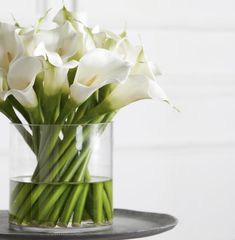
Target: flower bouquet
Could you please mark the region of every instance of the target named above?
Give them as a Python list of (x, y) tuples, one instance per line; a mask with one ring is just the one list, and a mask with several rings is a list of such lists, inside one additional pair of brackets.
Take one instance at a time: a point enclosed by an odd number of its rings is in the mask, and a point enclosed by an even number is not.
[[(52, 20), (57, 25), (54, 29), (45, 30), (41, 28), (48, 14), (39, 19), (34, 26), (29, 28), (23, 27), (18, 23), (11, 25), (4, 23), (0, 23), (0, 110), (12, 123), (18, 134), (17, 138), (25, 144), (28, 152), (35, 164), (33, 172), (27, 175), (15, 175), (11, 180), (10, 213), (10, 226), (14, 229), (49, 229), (70, 228), (85, 229), (88, 225), (94, 227), (111, 225), (113, 216), (111, 163), (109, 166), (109, 174), (96, 170), (103, 165), (97, 162), (95, 167), (90, 166), (92, 160), (97, 153), (97, 146), (103, 148), (99, 161), (111, 161), (111, 122), (118, 110), (133, 102), (144, 99), (153, 99), (158, 98), (169, 103), (168, 99), (163, 91), (158, 85), (156, 79), (160, 73), (157, 67), (147, 60), (142, 46), (134, 46), (129, 40), (126, 32), (116, 34), (110, 31), (105, 31), (97, 27), (91, 28), (82, 23), (76, 15), (63, 7)], [(106, 133), (106, 140), (101, 144)], [(18, 154), (16, 161), (21, 158)], [(15, 143), (12, 148), (19, 144)]]

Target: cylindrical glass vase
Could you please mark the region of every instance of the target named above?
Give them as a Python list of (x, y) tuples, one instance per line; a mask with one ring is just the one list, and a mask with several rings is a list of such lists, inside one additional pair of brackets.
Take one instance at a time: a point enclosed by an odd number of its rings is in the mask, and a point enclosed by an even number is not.
[(48, 232), (78, 232), (103, 230), (111, 226), (113, 217), (112, 190), (112, 123), (105, 123), (101, 124), (75, 125), (25, 125), (11, 124), (10, 149), (10, 211), (9, 221), (11, 229), (23, 231)]

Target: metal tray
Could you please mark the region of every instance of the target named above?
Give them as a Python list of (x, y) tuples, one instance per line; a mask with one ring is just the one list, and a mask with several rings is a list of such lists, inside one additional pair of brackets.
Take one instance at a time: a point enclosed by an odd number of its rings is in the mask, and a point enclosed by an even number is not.
[(49, 239), (60, 240), (93, 240), (97, 239), (108, 240), (116, 240), (138, 238), (150, 236), (165, 232), (174, 228), (177, 224), (177, 219), (171, 215), (165, 214), (153, 213), (136, 211), (120, 209), (115, 209), (114, 214), (114, 222), (112, 228), (108, 230), (104, 231), (95, 232), (77, 233), (62, 233), (58, 234), (46, 233), (32, 233), (13, 231), (8, 229), (8, 211), (0, 211), (0, 240), (14, 239), (17, 240), (45, 240)]

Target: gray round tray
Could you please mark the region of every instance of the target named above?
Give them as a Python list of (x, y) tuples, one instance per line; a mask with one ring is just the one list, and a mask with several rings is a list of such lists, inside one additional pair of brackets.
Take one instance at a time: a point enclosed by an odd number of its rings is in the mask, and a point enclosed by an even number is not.
[(99, 239), (106, 240), (116, 240), (138, 238), (150, 236), (158, 234), (169, 230), (173, 228), (177, 225), (177, 220), (175, 217), (165, 214), (151, 213), (120, 209), (115, 209), (114, 214), (114, 221), (113, 225), (111, 229), (105, 231), (80, 233), (59, 234), (43, 233), (30, 233), (13, 231), (8, 229), (8, 211), (0, 211), (0, 240), (14, 239), (19, 240), (45, 240), (49, 239), (60, 240), (84, 240), (82, 239), (91, 240)]

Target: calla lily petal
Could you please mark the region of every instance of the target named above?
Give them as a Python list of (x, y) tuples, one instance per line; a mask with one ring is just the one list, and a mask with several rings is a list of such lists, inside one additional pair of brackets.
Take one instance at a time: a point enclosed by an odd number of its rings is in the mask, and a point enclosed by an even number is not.
[(75, 31), (69, 22), (66, 22), (66, 23), (59, 27), (55, 29), (49, 30), (41, 31), (38, 33), (38, 37), (39, 41), (44, 43), (47, 50), (47, 51), (51, 52), (55, 52), (65, 61), (69, 58), (76, 54), (77, 51), (81, 48), (81, 44), (83, 40), (83, 36)]
[(67, 76), (69, 69), (74, 67), (74, 65), (72, 63), (70, 67), (69, 64), (64, 66), (56, 67), (49, 64), (47, 64), (47, 67), (44, 67), (44, 88), (46, 95), (51, 96), (49, 95), (54, 95), (58, 93), (62, 90), (63, 87), (68, 87), (68, 80)]
[(109, 50), (113, 50), (116, 46), (119, 41), (121, 40), (120, 36), (119, 36), (114, 33), (110, 31), (95, 29), (93, 34), (93, 38), (96, 46), (98, 48), (104, 48)]
[(23, 55), (23, 46), (21, 41), (19, 37), (16, 33), (15, 31), (15, 27), (12, 25), (7, 24), (3, 23), (0, 23), (0, 67), (5, 69), (8, 70), (9, 64), (17, 58)]
[(35, 56), (43, 56), (45, 60), (49, 60), (47, 61), (52, 65), (56, 67), (68, 68), (69, 69), (74, 68), (78, 66), (78, 61), (74, 60), (68, 61), (70, 62), (63, 63), (63, 61), (59, 54), (55, 52), (53, 52), (47, 51), (43, 42), (41, 42), (35, 50), (34, 53)]
[(113, 53), (104, 49), (96, 49), (85, 55), (81, 60), (80, 59), (79, 68), (75, 77), (75, 81), (88, 86), (94, 85), (107, 79), (115, 79), (116, 82), (121, 82), (125, 80), (129, 71), (130, 67), (128, 63), (117, 56)]
[(125, 60), (133, 64), (135, 63), (138, 55), (138, 49), (132, 45), (128, 39), (126, 38), (122, 38), (117, 44), (113, 51), (123, 58)]
[(131, 74), (134, 75), (142, 75), (147, 77), (153, 80), (155, 80), (157, 75), (158, 76), (162, 74), (161, 73), (159, 69), (156, 65), (151, 62), (147, 61), (145, 55), (143, 48), (142, 47), (137, 58), (137, 60), (136, 64), (132, 67)]
[(145, 76), (137, 75), (131, 75), (133, 76), (129, 76), (128, 80), (123, 83), (119, 84), (112, 92), (104, 101), (99, 108), (101, 112), (99, 113), (102, 114), (108, 112), (117, 110), (127, 105), (142, 99), (160, 99), (164, 101), (168, 102), (168, 98), (164, 92), (159, 86), (156, 81), (152, 81), (152, 80)]
[(61, 26), (62, 25), (66, 23), (66, 22), (70, 22), (76, 31), (79, 32), (83, 33), (85, 32), (84, 28), (84, 24), (79, 20), (80, 18), (78, 14), (79, 13), (69, 11), (64, 5), (63, 8), (59, 10), (55, 17), (54, 16), (53, 22), (54, 22)]
[(130, 70), (130, 65), (126, 62), (113, 53), (104, 49), (97, 49), (87, 54), (80, 60), (79, 67), (76, 74), (74, 83), (71, 87), (71, 96), (77, 103), (81, 103), (85, 101), (90, 95), (98, 89), (105, 85), (112, 83), (119, 83), (126, 80)]
[(8, 77), (7, 75), (8, 84), (10, 88), (10, 93), (13, 94), (22, 105), (29, 108), (37, 106), (37, 100), (36, 95), (33, 89), (33, 87), (35, 80), (36, 76), (41, 70), (41, 63), (37, 58), (33, 57), (21, 57), (12, 63), (9, 68)]
[(79, 63), (77, 61), (73, 60), (69, 62), (63, 63), (63, 62), (60, 56), (55, 52), (51, 52), (46, 50), (44, 43), (40, 43), (34, 53), (35, 55), (44, 57), (43, 66), (44, 64), (44, 85), (45, 93), (48, 95), (54, 95), (58, 93), (63, 87), (68, 85), (67, 75), (70, 68), (71, 69), (77, 67)]
[(7, 92), (7, 96), (12, 95), (26, 108), (28, 108), (28, 109), (37, 107), (38, 103), (37, 97), (35, 91), (33, 90), (34, 89), (29, 87), (23, 90), (18, 90), (14, 89), (10, 90)]

